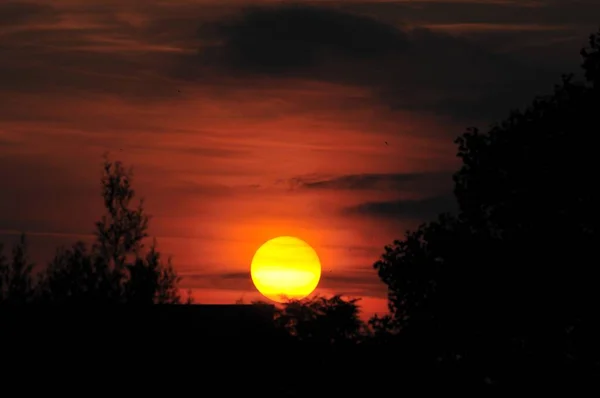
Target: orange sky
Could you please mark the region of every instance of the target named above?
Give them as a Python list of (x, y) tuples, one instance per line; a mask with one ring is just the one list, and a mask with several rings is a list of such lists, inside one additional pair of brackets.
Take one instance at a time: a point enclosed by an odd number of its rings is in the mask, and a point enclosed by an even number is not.
[[(259, 299), (248, 274), (252, 254), (265, 240), (280, 235), (296, 235), (314, 246), (323, 262), (323, 277), (317, 292), (362, 296), (365, 313), (386, 311), (385, 290), (372, 268), (384, 245), (441, 211), (452, 208), (450, 173), (457, 167), (453, 138), (474, 123), (484, 128), (511, 108), (551, 88), (566, 65), (577, 66), (578, 50), (595, 27), (598, 7), (592, 0), (567, 8), (557, 1), (521, 2), (470, 2), (314, 1), (299, 19), (275, 1), (178, 1), (90, 1), (59, 0), (48, 2), (1, 2), (0, 7), (0, 128), (0, 240), (9, 243), (18, 231), (29, 232), (32, 258), (43, 265), (56, 246), (87, 238), (100, 211), (99, 174), (104, 151), (134, 167), (136, 192), (147, 199), (147, 211), (153, 215), (150, 232), (158, 238), (159, 249), (168, 254), (199, 302), (216, 303)], [(284, 20), (291, 28), (276, 42), (261, 30), (262, 18), (269, 24)], [(262, 6), (255, 14), (241, 7), (249, 4)]]

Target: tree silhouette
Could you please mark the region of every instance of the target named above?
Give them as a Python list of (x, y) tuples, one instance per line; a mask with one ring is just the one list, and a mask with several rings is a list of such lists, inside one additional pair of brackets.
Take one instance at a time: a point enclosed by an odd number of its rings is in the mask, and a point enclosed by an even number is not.
[(147, 236), (148, 218), (140, 201), (136, 208), (131, 208), (135, 193), (131, 185), (133, 173), (125, 170), (121, 162), (111, 162), (106, 158), (102, 178), (102, 193), (106, 213), (96, 225), (96, 242), (89, 248), (82, 242), (75, 243), (71, 248), (60, 248), (45, 270), (41, 273), (36, 285), (31, 276), (33, 266), (27, 262), (24, 236), (14, 249), (11, 263), (0, 257), (0, 302), (10, 303), (35, 301), (63, 303), (90, 303), (173, 304), (181, 302), (178, 286), (180, 279), (169, 261), (163, 263), (155, 242), (144, 255), (143, 241)]
[[(302, 299), (292, 299), (285, 302), (276, 310), (274, 321), (279, 330), (284, 330), (297, 341), (329, 345), (352, 344), (362, 341), (366, 336), (366, 326), (359, 316), (360, 310), (357, 303), (360, 299), (344, 299), (339, 295), (331, 297), (318, 296)], [(254, 305), (266, 305), (261, 301), (252, 303)]]
[[(178, 284), (180, 280), (173, 268), (169, 260), (167, 264), (163, 264), (160, 257), (160, 253), (156, 251), (156, 244), (154, 243), (145, 258), (136, 258), (134, 262), (127, 267), (129, 272), (129, 278), (125, 284), (124, 295), (125, 301), (130, 303), (149, 304), (155, 303), (166, 304), (177, 304), (181, 302)], [(188, 294), (187, 303), (192, 304), (191, 295)]]
[(590, 41), (591, 49), (582, 51), (585, 76), (588, 84), (574, 84), (572, 75), (563, 77), (562, 84), (556, 87), (553, 95), (536, 99), (524, 112), (514, 111), (506, 121), (492, 128), (487, 135), (472, 129), (457, 140), (463, 166), (455, 176), (455, 192), (460, 208), (460, 218), (480, 235), (487, 235), (501, 240), (495, 251), (488, 252), (502, 268), (497, 273), (505, 287), (511, 287), (512, 314), (517, 313), (524, 333), (556, 339), (562, 336), (548, 336), (550, 330), (567, 329), (581, 322), (597, 312), (600, 301), (594, 281), (598, 275), (592, 261), (598, 235), (597, 222), (594, 216), (599, 198), (598, 191), (590, 184), (595, 178), (595, 133), (600, 130), (600, 124), (596, 114), (600, 101), (597, 84), (600, 73), (598, 62), (600, 35), (592, 35)]
[[(537, 98), (523, 111), (513, 110), (507, 119), (484, 134), (477, 129), (470, 129), (456, 140), (463, 165), (454, 177), (459, 211), (457, 216), (443, 214), (435, 221), (424, 224), (389, 246), (375, 266), (381, 279), (388, 287), (392, 324), (402, 329), (402, 336), (424, 359), (449, 363), (469, 362), (478, 380), (493, 380), (508, 372), (515, 374), (526, 368), (544, 370), (546, 379), (551, 372), (575, 366), (597, 366), (600, 352), (591, 332), (600, 322), (594, 242), (598, 241), (596, 209), (599, 197), (593, 184), (595, 173), (595, 133), (600, 130), (598, 85), (600, 33), (591, 37), (591, 49), (583, 50), (586, 83), (575, 83), (572, 75), (565, 76), (552, 95)], [(577, 337), (572, 330), (581, 331)]]
[(370, 334), (368, 341), (376, 343), (380, 345), (387, 345), (393, 343), (399, 333), (400, 329), (394, 319), (389, 313), (383, 316), (375, 315), (368, 320), (368, 326)]
[(135, 192), (131, 187), (132, 177), (132, 171), (126, 171), (120, 162), (112, 162), (105, 160), (104, 171), (102, 179), (102, 194), (106, 213), (96, 225), (96, 232), (97, 239), (95, 248), (102, 257), (112, 265), (117, 273), (124, 271), (127, 256), (131, 254), (137, 255), (143, 247), (143, 239), (147, 237), (147, 230), (149, 218), (144, 212), (142, 199), (136, 208), (130, 208)]
[(32, 275), (33, 265), (28, 261), (26, 253), (27, 248), (25, 235), (21, 235), (19, 242), (13, 248), (12, 255), (9, 262), (3, 254), (3, 247), (0, 243), (0, 303), (15, 304), (24, 304), (32, 301), (34, 297), (34, 287)]
[(590, 35), (589, 40), (589, 49), (582, 49), (581, 54), (584, 60), (582, 67), (584, 70), (586, 79), (596, 88), (600, 88), (600, 28), (598, 32), (599, 33)]

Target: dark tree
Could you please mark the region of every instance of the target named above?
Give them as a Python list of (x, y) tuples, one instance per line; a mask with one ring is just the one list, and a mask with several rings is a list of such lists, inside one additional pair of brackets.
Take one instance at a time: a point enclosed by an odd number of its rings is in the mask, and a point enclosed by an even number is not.
[(132, 179), (132, 171), (126, 171), (120, 162), (111, 162), (107, 160), (104, 165), (104, 171), (102, 179), (102, 194), (106, 213), (96, 225), (96, 241), (89, 250), (85, 244), (80, 242), (67, 249), (60, 249), (42, 276), (39, 288), (40, 297), (46, 301), (63, 301), (102, 303), (107, 302), (149, 304), (153, 303), (172, 304), (181, 302), (178, 285), (180, 280), (170, 262), (163, 263), (154, 243), (145, 254), (143, 242), (146, 237), (149, 219), (143, 208), (141, 200), (137, 206), (132, 207), (135, 193), (131, 185)]
[(455, 217), (443, 214), (436, 222), (426, 223), (389, 247), (375, 266), (382, 280), (388, 287), (393, 324), (403, 330), (400, 334), (425, 359), (458, 366), (462, 362), (469, 363), (478, 380), (490, 382), (508, 373), (544, 371), (544, 378), (556, 381), (549, 374), (579, 367), (590, 369), (598, 365), (600, 351), (596, 340), (592, 338), (600, 321), (600, 302), (595, 247), (598, 237), (596, 205), (599, 201), (595, 180), (595, 137), (600, 130), (598, 84), (599, 35), (594, 35), (590, 41), (592, 49), (582, 51), (587, 83), (575, 83), (572, 76), (565, 76), (552, 95), (537, 98), (524, 111), (513, 111), (505, 121), (494, 126), (487, 134), (472, 128), (456, 140), (463, 165), (455, 175), (455, 191), (460, 213)]
[(600, 88), (600, 31), (596, 34), (589, 35), (589, 48), (580, 50), (584, 61), (582, 66), (585, 71), (585, 76), (588, 81), (593, 84), (595, 88)]
[(11, 259), (7, 259), (4, 255), (2, 245), (0, 245), (0, 303), (15, 304), (24, 304), (32, 301), (34, 297), (34, 281), (32, 277), (33, 264), (31, 264), (27, 258), (27, 248), (25, 236), (21, 235), (19, 242), (13, 247)]
[(105, 161), (102, 182), (102, 194), (106, 213), (96, 225), (96, 234), (97, 238), (95, 248), (99, 255), (112, 265), (118, 273), (124, 271), (127, 255), (137, 255), (143, 247), (143, 239), (147, 237), (147, 230), (149, 218), (143, 211), (143, 200), (139, 201), (138, 205), (132, 208), (132, 202), (136, 193), (131, 186), (132, 180), (132, 171), (126, 171), (121, 163)]
[[(125, 292), (124, 290), (125, 301), (130, 303), (149, 304), (155, 303), (164, 304), (177, 304), (181, 302), (178, 285), (180, 280), (173, 268), (169, 259), (165, 265), (162, 261), (160, 253), (156, 251), (156, 244), (154, 243), (145, 257), (137, 257), (133, 263), (128, 265), (129, 278), (125, 284)], [(186, 303), (191, 304), (191, 296), (188, 292), (188, 296)]]
[(369, 319), (368, 324), (370, 335), (369, 341), (379, 344), (387, 345), (393, 342), (400, 330), (399, 326), (395, 323), (394, 319), (389, 313), (383, 316), (375, 315)]
[(574, 84), (572, 75), (564, 77), (562, 84), (556, 87), (553, 95), (537, 99), (524, 112), (514, 111), (506, 121), (494, 127), (486, 135), (472, 129), (457, 140), (463, 166), (455, 176), (455, 192), (460, 208), (460, 218), (478, 234), (496, 238), (500, 241), (495, 250), (488, 253), (501, 268), (497, 269), (497, 280), (510, 289), (510, 298), (503, 303), (512, 305), (511, 313), (519, 315), (524, 334), (548, 335), (549, 331), (569, 328), (595, 314), (600, 304), (595, 281), (598, 275), (593, 259), (595, 255), (594, 244), (598, 239), (597, 206), (600, 198), (596, 189), (595, 138), (600, 129), (600, 122), (596, 113), (600, 106), (600, 98), (597, 93), (599, 36), (594, 34), (590, 40), (591, 50), (583, 50), (585, 74), (588, 84)]
[(344, 300), (340, 295), (329, 298), (319, 296), (300, 300), (290, 300), (283, 304), (281, 309), (276, 312), (275, 319), (276, 325), (286, 331), (299, 341), (330, 345), (331, 344), (344, 344), (360, 342), (365, 336), (366, 326), (359, 317), (360, 311), (357, 303), (359, 299)]

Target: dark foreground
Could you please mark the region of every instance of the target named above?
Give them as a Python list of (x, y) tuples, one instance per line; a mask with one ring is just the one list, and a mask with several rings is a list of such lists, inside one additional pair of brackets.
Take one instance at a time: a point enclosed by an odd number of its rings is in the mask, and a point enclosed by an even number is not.
[[(0, 337), (3, 343), (2, 358), (5, 368), (3, 382), (9, 383), (21, 377), (37, 381), (37, 372), (60, 382), (60, 392), (72, 391), (82, 396), (95, 395), (92, 390), (119, 391), (133, 385), (133, 393), (154, 395), (165, 389), (170, 397), (179, 388), (202, 396), (257, 395), (264, 397), (328, 396), (390, 396), (454, 394), (487, 394), (511, 395), (525, 393), (563, 393), (576, 396), (584, 392), (598, 392), (597, 375), (581, 369), (547, 366), (539, 361), (523, 360), (494, 366), (496, 374), (490, 374), (490, 366), (452, 362), (426, 362), (417, 350), (397, 345), (370, 344), (339, 346), (300, 343), (273, 327), (272, 309), (241, 305), (227, 306), (193, 306), (113, 307), (66, 307), (32, 306), (0, 309)], [(28, 388), (49, 388), (47, 384), (32, 383)], [(81, 392), (84, 385), (93, 389), (86, 393)]]

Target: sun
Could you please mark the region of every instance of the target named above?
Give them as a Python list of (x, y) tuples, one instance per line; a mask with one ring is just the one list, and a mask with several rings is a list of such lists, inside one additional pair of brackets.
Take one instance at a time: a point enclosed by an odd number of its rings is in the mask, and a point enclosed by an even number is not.
[(256, 252), (251, 263), (251, 278), (258, 291), (267, 298), (280, 303), (290, 299), (301, 299), (312, 293), (318, 285), (321, 275), (321, 266), (319, 258), (315, 250), (308, 244), (302, 240), (291, 236), (282, 236), (270, 240), (263, 244)]

